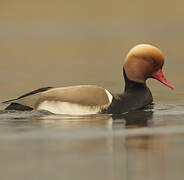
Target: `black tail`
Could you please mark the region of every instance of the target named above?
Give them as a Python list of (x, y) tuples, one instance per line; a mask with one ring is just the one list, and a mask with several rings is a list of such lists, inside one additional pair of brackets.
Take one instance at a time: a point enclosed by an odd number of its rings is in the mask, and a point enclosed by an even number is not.
[(28, 96), (38, 93), (49, 90), (50, 89), (54, 87), (43, 87), (45, 88), (40, 88), (32, 91), (21, 96), (17, 98), (9, 100), (2, 102), (3, 103), (10, 103), (16, 100), (18, 100), (27, 96)]

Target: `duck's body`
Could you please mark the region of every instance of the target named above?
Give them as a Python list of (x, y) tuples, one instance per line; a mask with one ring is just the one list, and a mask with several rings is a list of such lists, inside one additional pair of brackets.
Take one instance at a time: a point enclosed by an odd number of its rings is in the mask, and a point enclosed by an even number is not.
[[(116, 95), (101, 87), (90, 85), (73, 86), (60, 88), (56, 88), (48, 87), (39, 89), (26, 94), (16, 99), (3, 102), (9, 105), (5, 108), (8, 110), (27, 110), (40, 109), (47, 110), (54, 113), (59, 114), (69, 114), (76, 115), (93, 114), (100, 113), (121, 114), (121, 113), (142, 108), (152, 103), (153, 99), (150, 91), (145, 82), (148, 77), (152, 77), (160, 81), (171, 88), (172, 87), (167, 80), (163, 76), (161, 69), (163, 64), (163, 57), (160, 51), (156, 48), (152, 46), (148, 45), (139, 45), (138, 49), (134, 48), (130, 52), (127, 57), (124, 66), (123, 71), (125, 82), (125, 89), (123, 94)], [(149, 57), (152, 52), (158, 56), (152, 56), (149, 60)], [(145, 49), (144, 54), (139, 52)]]
[(19, 110), (22, 109), (22, 110), (30, 108), (30, 110), (37, 109), (44, 109), (57, 114), (72, 114), (76, 115), (85, 114), (95, 114), (99, 112), (110, 105), (112, 101), (113, 97), (113, 95), (108, 91), (107, 90), (97, 86), (93, 85), (84, 85), (80, 86), (74, 86), (59, 88), (50, 88), (52, 87), (43, 88), (33, 91), (27, 95), (23, 95), (23, 96), (16, 99), (5, 102), (6, 103), (11, 103), (6, 109), (10, 110), (13, 109)]
[(113, 94), (107, 90), (101, 87), (93, 85), (69, 86), (71, 87), (56, 88), (48, 87), (39, 89), (26, 94), (16, 99), (10, 100), (3, 103), (11, 104), (5, 110), (23, 110), (44, 109), (57, 114), (71, 114), (75, 115), (88, 114), (105, 113), (116, 114), (120, 114), (128, 111), (142, 108), (151, 103), (153, 99), (151, 93), (149, 89), (145, 83), (136, 83), (127, 79), (125, 74), (125, 90), (123, 94), (118, 95)]

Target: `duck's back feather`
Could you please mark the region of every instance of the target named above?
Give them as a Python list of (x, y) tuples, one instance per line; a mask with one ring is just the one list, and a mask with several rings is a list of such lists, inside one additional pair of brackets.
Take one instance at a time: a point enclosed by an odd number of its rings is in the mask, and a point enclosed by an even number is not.
[[(14, 109), (19, 110), (38, 109), (43, 109), (51, 111), (51, 112), (65, 114), (65, 109), (67, 114), (70, 108), (70, 112), (74, 107), (76, 111), (79, 106), (81, 113), (85, 109), (85, 111), (89, 113), (87, 114), (93, 113), (97, 113), (101, 111), (102, 109), (107, 107), (111, 104), (113, 97), (110, 92), (103, 88), (97, 86), (91, 85), (84, 85), (80, 86), (73, 86), (61, 88), (50, 88), (52, 87), (41, 88), (37, 90), (31, 92), (12, 100), (6, 101), (3, 103), (12, 103), (5, 109)], [(66, 109), (67, 106), (67, 111)], [(82, 107), (82, 111), (81, 110)]]

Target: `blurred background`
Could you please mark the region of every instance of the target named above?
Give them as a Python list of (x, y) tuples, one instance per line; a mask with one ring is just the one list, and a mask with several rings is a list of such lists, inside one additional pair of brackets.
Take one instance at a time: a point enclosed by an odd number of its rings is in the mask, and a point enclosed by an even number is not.
[(148, 80), (148, 83), (151, 88), (156, 103), (169, 103), (180, 104), (184, 103), (184, 89), (183, 70), (184, 60), (183, 56), (184, 26), (183, 20), (184, 14), (184, 2), (180, 0), (168, 1), (124, 0), (110, 0), (98, 0), (88, 1), (80, 0), (76, 1), (72, 0), (54, 0), (50, 1), (34, 0), (30, 1), (20, 0), (0, 0), (0, 88), (0, 99), (4, 100), (15, 97), (32, 90), (45, 86), (54, 86), (56, 87), (83, 84), (96, 84), (112, 91), (115, 93), (123, 91), (124, 82), (122, 78), (122, 65), (127, 52), (134, 46), (141, 43), (150, 43), (160, 48), (163, 52), (166, 58), (164, 69), (167, 79), (175, 86), (175, 90), (172, 91), (155, 80)]

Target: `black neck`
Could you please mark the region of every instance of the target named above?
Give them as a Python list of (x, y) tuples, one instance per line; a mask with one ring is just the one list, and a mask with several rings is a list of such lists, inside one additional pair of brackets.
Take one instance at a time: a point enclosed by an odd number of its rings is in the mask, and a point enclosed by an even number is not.
[(147, 87), (145, 83), (141, 83), (129, 80), (123, 67), (123, 72), (125, 83), (125, 87), (124, 92), (131, 92), (135, 91), (135, 92), (140, 90), (141, 91), (145, 89), (147, 89)]

